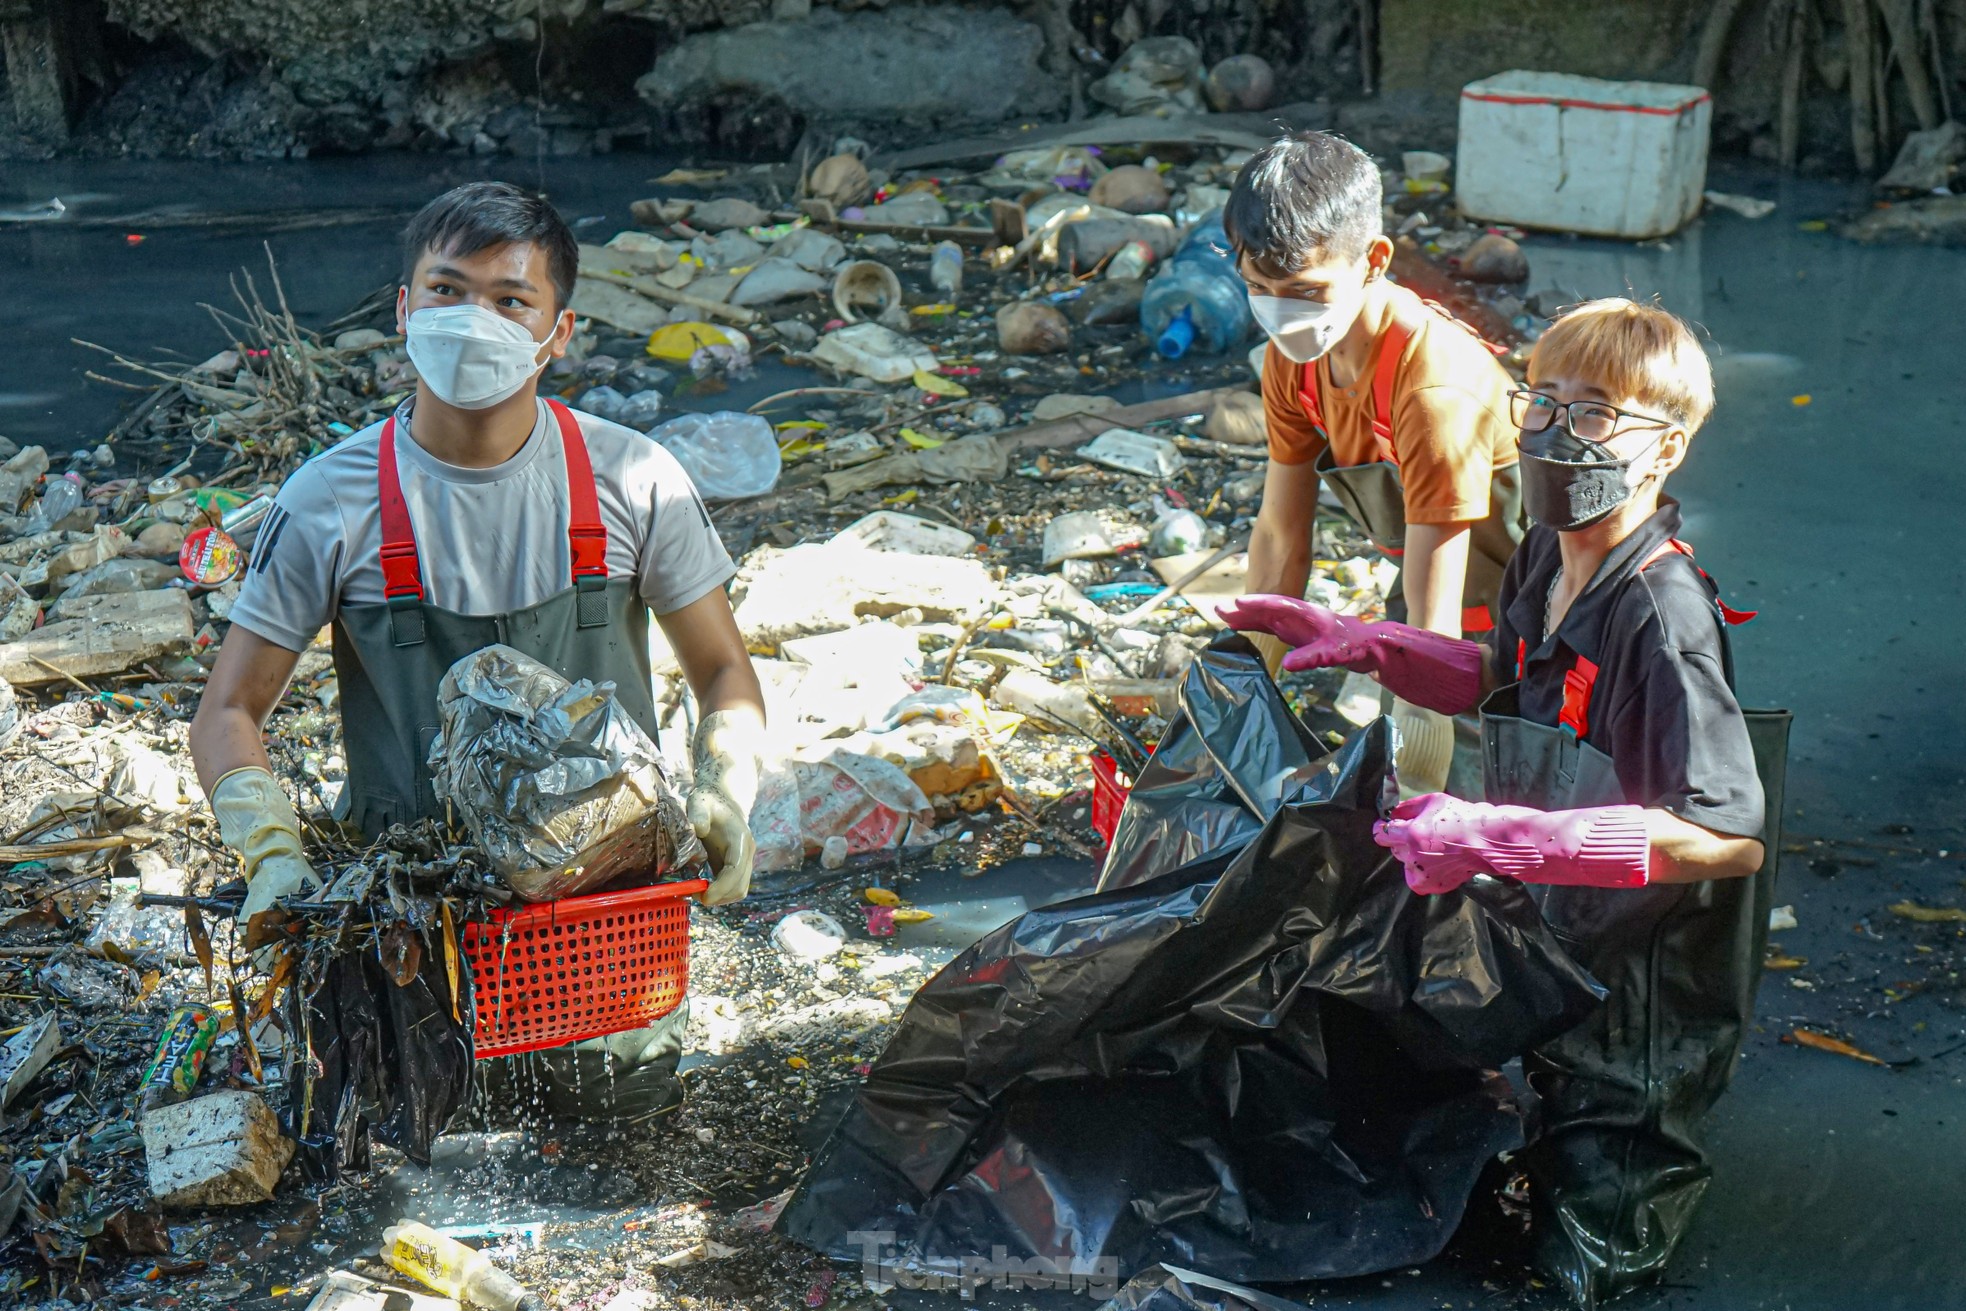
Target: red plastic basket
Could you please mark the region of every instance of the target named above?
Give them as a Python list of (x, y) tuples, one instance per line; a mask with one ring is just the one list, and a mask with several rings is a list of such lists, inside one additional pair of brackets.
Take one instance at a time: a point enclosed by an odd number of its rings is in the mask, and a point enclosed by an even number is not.
[(688, 986), (689, 897), (707, 887), (706, 880), (696, 879), (641, 888), (579, 896), (494, 912), (490, 922), (463, 925), (459, 938), (474, 985), (476, 1056), (482, 1059), (556, 1047), (574, 1041), (647, 1026), (678, 1007)]
[(1130, 787), (1120, 782), (1121, 772), (1117, 761), (1109, 755), (1101, 752), (1090, 755), (1089, 761), (1093, 776), (1093, 785), (1091, 795), (1091, 825), (1106, 845), (1111, 844), (1120, 816), (1130, 792)]

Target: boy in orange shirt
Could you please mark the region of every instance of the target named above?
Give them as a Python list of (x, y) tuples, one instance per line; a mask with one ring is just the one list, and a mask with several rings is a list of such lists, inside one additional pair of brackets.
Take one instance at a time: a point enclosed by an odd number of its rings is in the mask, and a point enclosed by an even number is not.
[[(1386, 278), (1394, 247), (1382, 232), (1382, 180), (1371, 158), (1348, 142), (1314, 130), (1281, 139), (1253, 156), (1238, 175), (1223, 216), (1258, 322), (1269, 336), (1262, 387), (1270, 460), (1249, 556), (1247, 593), (1302, 597), (1308, 579), (1319, 484), (1326, 484), (1366, 536), (1401, 563), (1401, 584), (1390, 605), (1393, 617), (1450, 637), (1487, 631), (1501, 574), (1522, 535), (1514, 428), (1509, 421), (1507, 393), (1514, 383), (1474, 334)], [(1402, 782), (1424, 792), (1444, 788), (1453, 742), (1451, 718), (1396, 699)]]

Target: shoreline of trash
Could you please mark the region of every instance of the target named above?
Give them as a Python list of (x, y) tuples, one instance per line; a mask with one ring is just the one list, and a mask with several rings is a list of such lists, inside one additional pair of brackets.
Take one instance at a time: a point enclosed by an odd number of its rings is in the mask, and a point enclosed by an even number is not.
[[(119, 376), (155, 384), (104, 442), (66, 457), (0, 449), (0, 1035), (21, 1058), (1, 1057), (0, 1292), (55, 1298), (302, 1306), (336, 1269), (402, 1284), (372, 1258), (383, 1225), (411, 1217), (397, 1188), (435, 1208), (473, 1195), (501, 1198), (515, 1214), (461, 1232), (556, 1307), (815, 1307), (873, 1296), (812, 1253), (770, 1234), (770, 1218), (815, 1148), (809, 1128), (866, 1074), (914, 992), (951, 954), (907, 945), (936, 915), (914, 893), (934, 873), (976, 876), (1030, 855), (1096, 862), (1092, 762), (1103, 754), (1128, 774), (1172, 719), (1180, 676), (1217, 628), (1212, 604), (1234, 595), (1266, 451), (1245, 350), (1180, 355), (1188, 389), (1124, 406), (1106, 393), (1140, 385), (1172, 323), (1140, 319), (1150, 286), (1233, 171), (1234, 148), (1071, 148), (968, 173), (917, 170), (881, 179), (851, 152), (814, 169), (799, 207), (760, 192), (688, 198), (746, 175), (675, 174), (629, 230), (582, 250), (581, 333), (545, 385), (577, 407), (649, 432), (717, 492), (714, 519), (740, 566), (732, 600), (761, 674), (778, 748), (757, 813), (762, 875), (747, 903), (693, 914), (690, 1096), (665, 1125), (630, 1144), (537, 1119), (515, 1134), (465, 1133), (424, 1173), (385, 1147), (354, 1187), (303, 1183), (250, 1109), (237, 1110), (259, 1201), (229, 1210), (166, 1210), (152, 1195), (137, 1085), (168, 1018), (188, 1003), (217, 1021), (192, 1105), (265, 1093), (289, 1031), (276, 988), (222, 979), (233, 944), (203, 922), (233, 872), (190, 770), (184, 734), (253, 544), (254, 512), (308, 453), (390, 412), (414, 379), (380, 297), (318, 334), (294, 322), (274, 280), (240, 280), (238, 306), (218, 317), (230, 347), (191, 369), (116, 354)], [(1519, 350), (1555, 306), (1529, 294), (1514, 239), (1453, 217), (1444, 158), (1413, 151), (1388, 178), (1398, 277)], [(308, 826), (321, 826), (345, 778), (330, 657), (317, 641), (276, 710), (267, 745)], [(1336, 516), (1321, 516), (1314, 595), (1355, 612), (1381, 605), (1391, 572)], [(1322, 674), (1287, 681), (1292, 707), (1328, 745), (1378, 714), (1377, 687)], [(738, 410), (698, 413), (770, 355), (814, 370), (810, 381)], [(661, 755), (686, 772), (691, 708), (657, 650)], [(423, 969), (442, 971), (449, 930), (419, 925)], [(408, 933), (378, 954), (415, 976)]]

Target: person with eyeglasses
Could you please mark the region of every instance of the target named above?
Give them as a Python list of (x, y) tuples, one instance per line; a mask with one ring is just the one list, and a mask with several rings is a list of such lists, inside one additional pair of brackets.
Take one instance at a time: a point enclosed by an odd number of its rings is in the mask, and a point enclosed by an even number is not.
[(1698, 1123), (1729, 1081), (1752, 1008), (1772, 891), (1787, 713), (1744, 711), (1736, 698), (1728, 628), (1750, 617), (1728, 607), (1680, 537), (1681, 509), (1663, 488), (1714, 405), (1710, 364), (1690, 329), (1664, 309), (1615, 298), (1584, 303), (1560, 317), (1532, 349), (1527, 386), (1511, 394), (1525, 506), (1535, 523), (1501, 581), (1499, 622), (1485, 645), (1390, 622), (1365, 623), (1286, 596), (1248, 597), (1222, 610), (1235, 629), (1274, 635), (1293, 647), (1284, 668), (1340, 667), (1370, 673), (1403, 698), (1450, 715), (1481, 706), (1485, 802), (1434, 794), (1402, 800), (1374, 828), (1416, 894), (1451, 894), (1477, 877), (1524, 883), (1567, 949), (1607, 990), (1596, 1017), (1525, 1057), (1526, 1076), (1541, 1100), (1542, 1132), (1519, 1159), (1529, 1178), (1535, 1260), (1587, 1308), (1663, 1269), (1710, 1179)]
[[(1303, 596), (1312, 564), (1314, 521), (1321, 488), (1328, 489), (1362, 534), (1401, 567), (1387, 615), (1453, 639), (1489, 630), (1502, 573), (1524, 533), (1515, 444), (1505, 395), (1514, 382), (1475, 332), (1386, 277), (1394, 248), (1382, 231), (1382, 177), (1370, 155), (1327, 132), (1306, 131), (1280, 139), (1255, 154), (1239, 172), (1223, 212), (1224, 231), (1236, 254), (1254, 317), (1269, 338), (1262, 366), (1262, 393), (1269, 461), (1248, 557), (1246, 593)], [(1392, 714), (1402, 736), (1398, 764), (1403, 786), (1422, 792), (1444, 789), (1454, 753), (1452, 718), (1395, 696)], [(1273, 672), (1283, 651), (1271, 645), (1262, 651)]]

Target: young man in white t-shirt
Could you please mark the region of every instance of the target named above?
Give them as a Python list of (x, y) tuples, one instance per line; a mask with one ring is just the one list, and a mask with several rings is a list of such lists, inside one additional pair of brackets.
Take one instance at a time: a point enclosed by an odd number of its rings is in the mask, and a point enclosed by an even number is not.
[(551, 205), (508, 184), (483, 182), (457, 187), (429, 204), (408, 226), (398, 318), (420, 381), (395, 414), (309, 461), (285, 484), (259, 534), (228, 633), (190, 732), (193, 756), (226, 842), (242, 856), (249, 891), (241, 916), (251, 948), (277, 932), (279, 899), (320, 884), (306, 860), (294, 810), (269, 771), (262, 730), (307, 644), (332, 624), (348, 772), (341, 815), (373, 836), (391, 824), (438, 812), (425, 759), (437, 726), (436, 685), (453, 661), (495, 642), (517, 647), (569, 677), (613, 681), (624, 707), (654, 735), (654, 708), (647, 649), (648, 616), (659, 622), (701, 707), (689, 817), (710, 853), (715, 876), (706, 903), (735, 902), (748, 892), (754, 846), (746, 818), (757, 787), (763, 695), (723, 588), (735, 570), (688, 476), (666, 450), (643, 435), (537, 396), (545, 364), (565, 354), (575, 321), (568, 304), (578, 267), (577, 241)]

